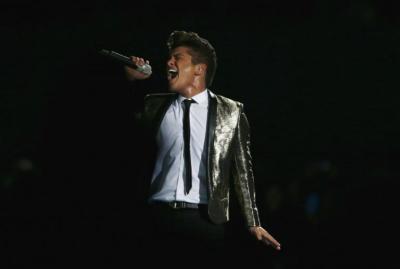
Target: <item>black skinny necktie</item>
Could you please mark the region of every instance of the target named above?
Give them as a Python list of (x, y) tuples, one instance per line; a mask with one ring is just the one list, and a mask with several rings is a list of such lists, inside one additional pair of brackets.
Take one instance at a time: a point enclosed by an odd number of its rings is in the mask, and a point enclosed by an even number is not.
[(184, 147), (184, 151), (185, 175), (185, 194), (186, 196), (189, 192), (192, 186), (192, 169), (191, 165), (190, 144), (190, 105), (195, 101), (191, 99), (186, 99), (183, 101), (184, 105), (184, 110), (183, 127)]

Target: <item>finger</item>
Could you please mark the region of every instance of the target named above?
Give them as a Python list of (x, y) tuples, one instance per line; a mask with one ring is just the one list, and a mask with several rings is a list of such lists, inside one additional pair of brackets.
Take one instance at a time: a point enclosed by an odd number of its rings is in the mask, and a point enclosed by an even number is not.
[(140, 58), (140, 62), (139, 60), (140, 65), (144, 65), (144, 61), (145, 62), (143, 58)]
[(257, 231), (256, 234), (258, 240), (262, 240), (263, 238), (262, 234), (260, 233), (262, 232)]
[(134, 61), (135, 65), (140, 65), (140, 58), (139, 57), (135, 57)]
[(268, 240), (263, 240), (263, 241), (266, 245), (271, 246), (276, 249), (279, 250), (281, 249), (281, 245), (279, 243), (270, 241)]
[(146, 60), (146, 64), (150, 64), (149, 60)]
[(270, 235), (266, 236), (265, 238), (275, 245), (279, 245), (279, 242), (274, 238)]
[(264, 231), (266, 230), (262, 231), (262, 233), (264, 241), (266, 241), (274, 246), (280, 246), (280, 243), (272, 236), (266, 231)]
[(277, 241), (272, 237), (268, 238), (269, 237), (264, 237), (262, 241), (268, 245), (270, 245), (276, 249), (279, 250), (281, 249), (281, 246), (279, 242)]

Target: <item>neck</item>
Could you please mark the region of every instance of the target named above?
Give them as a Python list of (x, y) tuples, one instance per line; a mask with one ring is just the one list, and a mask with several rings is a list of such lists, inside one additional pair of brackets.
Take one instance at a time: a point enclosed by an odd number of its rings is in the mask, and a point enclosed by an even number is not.
[(183, 97), (187, 98), (191, 98), (196, 95), (206, 90), (205, 86), (204, 88), (200, 89), (188, 89), (180, 93)]
[(206, 86), (204, 81), (198, 78), (196, 78), (190, 86), (184, 89), (179, 93), (186, 98), (190, 98), (206, 90)]

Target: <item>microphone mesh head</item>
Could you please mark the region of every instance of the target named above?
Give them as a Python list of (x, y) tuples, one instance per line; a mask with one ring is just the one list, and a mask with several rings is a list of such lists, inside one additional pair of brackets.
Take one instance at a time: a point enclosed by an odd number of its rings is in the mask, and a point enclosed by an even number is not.
[(141, 72), (147, 75), (148, 75), (152, 74), (152, 69), (150, 65), (146, 64), (143, 64), (145, 65), (139, 66), (137, 67), (137, 71)]

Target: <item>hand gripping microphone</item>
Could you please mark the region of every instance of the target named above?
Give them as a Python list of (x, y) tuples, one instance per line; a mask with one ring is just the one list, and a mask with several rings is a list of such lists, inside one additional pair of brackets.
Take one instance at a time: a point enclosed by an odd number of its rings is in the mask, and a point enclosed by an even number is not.
[(102, 49), (99, 53), (106, 56), (111, 58), (112, 59), (130, 67), (131, 67), (140, 72), (147, 75), (151, 75), (152, 73), (152, 69), (150, 65), (146, 63), (143, 65), (139, 66), (132, 62), (131, 58), (110, 50)]

